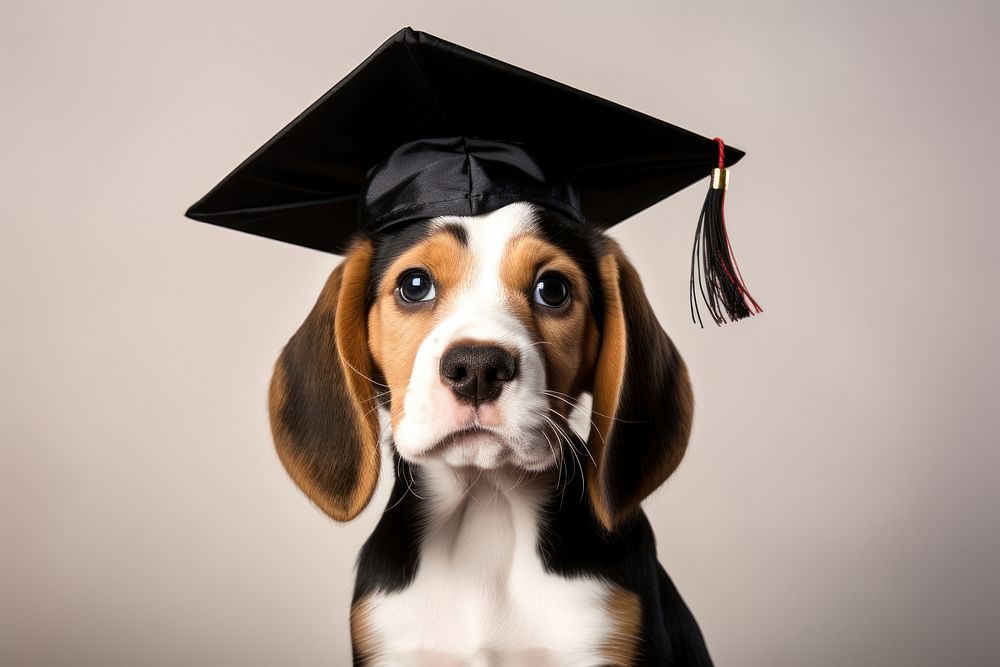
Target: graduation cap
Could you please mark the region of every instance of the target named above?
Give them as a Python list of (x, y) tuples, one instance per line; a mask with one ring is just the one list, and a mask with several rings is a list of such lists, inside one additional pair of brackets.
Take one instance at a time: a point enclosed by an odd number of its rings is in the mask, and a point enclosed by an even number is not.
[(519, 200), (552, 208), (574, 221), (607, 229), (708, 175), (712, 177), (695, 236), (690, 283), (692, 318), (701, 323), (696, 297), (699, 292), (716, 324), (761, 312), (744, 285), (727, 238), (723, 210), (729, 168), (744, 152), (614, 103), (421, 32), (405, 27), (242, 163), (185, 213), (189, 218), (333, 253), (344, 253), (357, 232), (381, 233), (413, 221), (441, 215), (478, 215)]

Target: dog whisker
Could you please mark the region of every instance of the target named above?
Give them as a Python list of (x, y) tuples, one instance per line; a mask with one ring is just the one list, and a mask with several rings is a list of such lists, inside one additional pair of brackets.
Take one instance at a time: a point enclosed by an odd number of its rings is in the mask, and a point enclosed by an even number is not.
[(504, 495), (510, 494), (513, 491), (518, 488), (525, 477), (527, 471), (526, 469), (522, 469), (517, 479), (511, 487), (504, 492)]
[(423, 497), (416, 493), (413, 487), (416, 483), (413, 474), (412, 467), (408, 465), (403, 469), (402, 479), (406, 482), (407, 486), (406, 491), (410, 493), (417, 498), (423, 500)]
[(586, 444), (586, 443), (580, 440), (580, 444), (586, 454), (594, 464), (596, 466), (597, 464), (589, 449)]
[(361, 403), (365, 403), (377, 400), (392, 393), (389, 389), (388, 391), (380, 392), (375, 394), (371, 397), (360, 401)]
[[(554, 489), (560, 492), (560, 500), (559, 509), (562, 510), (562, 502), (564, 498), (566, 485), (568, 485), (569, 478), (567, 474), (567, 483), (563, 484), (563, 474), (566, 464), (566, 457), (561, 455), (561, 447), (562, 441), (557, 432), (553, 429), (553, 434), (557, 440), (557, 445), (560, 447), (558, 455), (544, 428), (539, 431), (545, 439), (553, 456), (553, 460), (558, 463), (557, 472), (557, 477)], [(533, 414), (547, 420), (546, 415), (532, 409)]]
[(345, 358), (341, 357), (342, 362), (347, 365), (348, 368), (358, 375), (376, 385), (390, 389), (389, 385), (379, 382), (371, 378), (360, 371), (356, 368)]
[[(559, 489), (562, 482), (562, 474), (565, 463), (565, 457), (560, 454), (557, 455), (551, 441), (546, 433), (546, 429), (542, 428), (540, 432), (546, 440), (553, 455), (554, 460), (557, 459), (559, 464), (556, 483), (556, 488)], [(562, 439), (547, 416), (547, 415), (536, 410), (531, 410), (531, 413), (548, 422), (552, 435), (556, 437), (556, 445), (561, 453), (562, 443)]]
[[(586, 453), (593, 463), (596, 465), (596, 462), (590, 452), (582, 438), (579, 434), (573, 431), (580, 443)], [(561, 417), (558, 412), (554, 412), (550, 407), (549, 409), (552, 413)], [(567, 425), (572, 431), (572, 427), (569, 427), (567, 423)]]
[[(583, 406), (575, 399), (571, 396), (552, 390), (540, 390), (542, 394), (561, 399), (575, 408), (583, 410)], [(591, 413), (608, 419), (614, 421), (625, 423), (637, 424), (644, 423), (645, 420), (627, 420), (604, 414), (590, 408)]]
[[(398, 500), (386, 509), (387, 512), (393, 509), (401, 503), (410, 491), (409, 486), (403, 490)], [(402, 457), (396, 455), (395, 468), (396, 478), (398, 479), (402, 478), (400, 471), (400, 466), (402, 462)]]
[[(540, 431), (546, 441), (553, 459), (553, 462), (560, 458), (557, 454), (552, 444), (552, 443), (544, 429)], [(561, 482), (562, 469), (561, 460), (557, 472), (556, 489), (558, 489)]]
[(387, 404), (383, 403), (379, 403), (365, 412), (363, 413), (362, 417), (367, 417), (367, 415), (385, 406)]
[[(582, 501), (585, 494), (586, 484), (586, 474), (580, 457), (573, 440), (559, 425), (549, 418), (545, 417), (551, 425), (566, 438), (566, 443), (570, 450), (580, 471), (581, 477), (581, 493), (580, 500)], [(561, 418), (562, 416), (553, 411), (553, 413)]]
[[(549, 416), (542, 413), (538, 413), (553, 429), (559, 439), (565, 438), (566, 445), (569, 449), (574, 458), (581, 475), (581, 483), (582, 487), (580, 500), (584, 497), (586, 485), (586, 474), (581, 460), (571, 437), (553, 420)], [(571, 470), (574, 474), (573, 477), (567, 479), (567, 486), (575, 476), (575, 468)], [(554, 414), (562, 418), (562, 415), (553, 411)], [(591, 457), (592, 462), (594, 457)]]
[[(465, 490), (462, 495), (463, 499), (472, 492), (471, 491), (476, 485), (483, 474), (484, 468), (480, 468), (477, 476), (475, 480), (468, 484)], [(475, 501), (475, 496), (472, 496), (472, 500)]]
[[(597, 426), (593, 419), (589, 419), (589, 424), (590, 423), (593, 430), (601, 439), (603, 444), (604, 440), (604, 437), (600, 430)], [(565, 398), (553, 394), (551, 397), (562, 401), (569, 404), (574, 408), (578, 408), (582, 407), (577, 404), (572, 403)], [(582, 440), (582, 436), (574, 430), (572, 431)], [(555, 414), (560, 414), (549, 407), (548, 409)], [(541, 393), (547, 393), (545, 390)]]

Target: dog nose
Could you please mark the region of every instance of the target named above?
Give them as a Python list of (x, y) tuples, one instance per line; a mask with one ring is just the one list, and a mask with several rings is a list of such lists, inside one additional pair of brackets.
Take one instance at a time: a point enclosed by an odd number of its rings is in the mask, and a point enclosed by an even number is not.
[(496, 400), (500, 395), (505, 384), (515, 378), (517, 367), (516, 359), (507, 351), (498, 346), (476, 345), (458, 345), (448, 350), (442, 357), (440, 367), (440, 375), (443, 381), (460, 401), (478, 403)]

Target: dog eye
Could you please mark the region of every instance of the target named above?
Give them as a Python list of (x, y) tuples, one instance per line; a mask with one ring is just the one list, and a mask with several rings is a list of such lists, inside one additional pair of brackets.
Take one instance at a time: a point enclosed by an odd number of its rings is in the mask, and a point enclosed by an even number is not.
[(569, 288), (566, 281), (563, 277), (556, 274), (548, 274), (541, 277), (536, 284), (532, 297), (534, 302), (540, 305), (552, 308), (557, 308), (565, 305), (569, 300)]
[(431, 278), (426, 272), (418, 270), (406, 273), (401, 279), (398, 288), (398, 292), (402, 300), (410, 303), (425, 302), (433, 300), (436, 295), (435, 287)]

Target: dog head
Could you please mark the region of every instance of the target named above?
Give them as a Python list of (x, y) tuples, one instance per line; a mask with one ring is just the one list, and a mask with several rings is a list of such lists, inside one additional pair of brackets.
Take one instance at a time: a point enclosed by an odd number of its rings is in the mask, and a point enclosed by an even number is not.
[[(601, 233), (525, 204), (513, 204), (482, 216), (443, 217), (412, 224), (393, 234), (359, 239), (341, 264), (334, 270), (310, 314), (286, 346), (277, 362), (269, 394), (272, 430), (280, 458), (294, 480), (311, 499), (336, 520), (350, 520), (367, 505), (377, 483), (380, 454), (379, 408), (387, 409), (397, 455), (417, 465), (434, 460), (458, 468), (496, 468), (507, 466), (538, 472), (557, 469), (571, 456), (581, 461), (593, 514), (610, 531), (673, 472), (683, 456), (691, 426), (693, 402), (685, 365), (651, 310), (636, 272), (615, 243)], [(593, 395), (588, 441), (569, 437), (568, 415), (586, 391)]]

